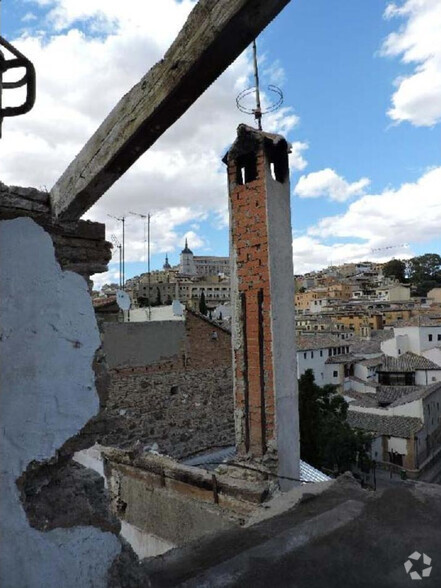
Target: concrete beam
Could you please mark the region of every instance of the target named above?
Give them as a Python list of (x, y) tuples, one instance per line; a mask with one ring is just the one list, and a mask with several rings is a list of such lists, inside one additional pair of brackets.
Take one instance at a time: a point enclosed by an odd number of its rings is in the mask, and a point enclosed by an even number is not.
[(52, 214), (61, 219), (75, 220), (90, 208), (107, 190), (196, 100), (285, 6), (290, 0), (200, 0), (189, 16), (187, 21), (163, 59), (159, 62), (121, 99), (56, 183), (51, 191)]

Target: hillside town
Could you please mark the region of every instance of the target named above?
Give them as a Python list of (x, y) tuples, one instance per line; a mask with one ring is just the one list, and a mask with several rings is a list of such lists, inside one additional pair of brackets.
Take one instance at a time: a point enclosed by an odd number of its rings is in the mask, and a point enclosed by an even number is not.
[[(36, 175), (25, 185), (15, 185), (8, 174), (15, 160), (0, 159), (8, 184), (0, 182), (0, 588), (161, 588), (186, 587), (399, 588), (414, 580), (441, 586), (441, 392), (441, 257), (437, 243), (419, 234), (410, 244), (385, 244), (392, 221), (377, 201), (397, 196), (415, 201), (423, 181), (373, 195), (368, 176), (349, 182), (330, 168), (309, 172), (290, 183), (308, 165), (302, 154), (310, 144), (286, 138), (300, 120), (273, 82), (268, 87), (276, 102), (267, 101), (258, 73), (282, 85), (285, 72), (274, 62), (269, 76), (266, 52), (258, 53), (256, 39), (284, 10), (290, 0), (202, 0), (100, 5), (38, 1), (39, 12), (21, 14), (20, 23), (30, 27), (11, 43), (0, 36), (0, 126), (5, 118), (6, 155), (20, 144), (20, 170), (31, 168)], [(35, 107), (37, 72), (44, 92), (54, 85), (56, 100), (48, 100), (53, 135), (35, 166), (26, 149), (33, 141), (18, 138), (8, 118), (26, 115)], [(346, 221), (354, 213), (384, 221), (382, 238), (348, 235), (355, 243), (335, 243), (329, 225)], [(63, 57), (63, 74), (49, 81), (24, 53), (49, 47), (58, 34), (67, 37), (55, 50)], [(309, 228), (291, 216), (294, 198), (321, 198), (328, 193), (330, 216)], [(222, 88), (229, 104), (246, 77), (253, 77), (255, 85), (236, 94), (237, 118), (213, 107), (211, 87), (217, 88), (230, 67), (238, 69)], [(165, 49), (155, 43), (150, 70), (144, 65), (146, 30), (161, 29), (167, 24)], [(403, 9), (391, 3), (380, 18), (410, 18), (409, 12), (429, 3), (403, 0)], [(76, 73), (88, 56), (94, 62), (92, 95), (82, 99), (81, 89), (92, 81)], [(40, 110), (23, 119), (38, 139), (46, 127)], [(116, 72), (133, 68), (143, 72), (127, 92), (129, 77), (118, 86)], [(208, 91), (209, 126), (191, 107)], [(4, 106), (3, 94), (24, 87), (20, 106)], [(128, 214), (144, 219), (143, 245), (138, 228), (126, 229)], [(213, 194), (211, 216), (193, 196), (200, 189), (204, 202)], [(309, 75), (295, 89), (308, 104), (316, 94), (303, 89)], [(297, 20), (312, 3), (292, 3)], [(210, 246), (196, 231), (218, 231)], [(402, 226), (415, 237), (419, 229), (413, 218)], [(153, 234), (154, 264), (151, 258), (150, 217), (159, 231)], [(8, 70), (24, 68), (23, 78), (10, 80)], [(50, 191), (43, 182), (46, 167), (54, 176)], [(62, 134), (71, 117), (76, 128), (71, 137)], [(77, 51), (86, 39), (94, 45), (91, 53)], [(322, 264), (336, 250), (341, 264)], [(52, 115), (59, 97), (63, 108), (60, 118)], [(51, 25), (53, 39), (44, 37), (41, 26)], [(116, 38), (118, 47), (108, 63), (107, 54)], [(72, 75), (75, 91), (62, 93)], [(308, 207), (297, 200), (298, 208), (306, 219)], [(118, 274), (118, 283), (97, 285)], [(147, 212), (147, 201), (163, 214)], [(242, 121), (242, 115), (254, 117), (252, 126)], [(64, 59), (72, 41), (72, 62)], [(99, 102), (109, 94), (116, 104)], [(288, 48), (295, 40), (288, 26)], [(275, 33), (277, 51), (284, 40)], [(397, 256), (382, 255), (398, 248)]]
[[(426, 479), (437, 480), (440, 474), (439, 459), (441, 455), (441, 414), (439, 410), (441, 390), (441, 286), (430, 288), (424, 296), (418, 296), (418, 285), (405, 278), (405, 262), (393, 259), (386, 263), (370, 262), (348, 263), (295, 277), (295, 296), (296, 369), (298, 379), (310, 369), (318, 386), (332, 385), (348, 404), (347, 421), (353, 429), (359, 429), (373, 436), (370, 455), (377, 464), (417, 477), (424, 473)], [(170, 320), (173, 316), (172, 301), (179, 301), (182, 311), (177, 318), (183, 319), (186, 312), (196, 312), (195, 316), (205, 317), (224, 329), (231, 331), (230, 258), (194, 256), (186, 241), (177, 266), (171, 267), (166, 256), (163, 269), (127, 280), (125, 289), (131, 297), (132, 309), (130, 313), (121, 312), (115, 302), (116, 285), (104, 287), (101, 294), (93, 299), (98, 316), (113, 316), (114, 321), (152, 321), (152, 315), (140, 310), (151, 302), (154, 320)], [(437, 259), (431, 268), (432, 276), (425, 275), (426, 280), (435, 277), (440, 267)], [(427, 254), (415, 259), (415, 266), (435, 255)]]

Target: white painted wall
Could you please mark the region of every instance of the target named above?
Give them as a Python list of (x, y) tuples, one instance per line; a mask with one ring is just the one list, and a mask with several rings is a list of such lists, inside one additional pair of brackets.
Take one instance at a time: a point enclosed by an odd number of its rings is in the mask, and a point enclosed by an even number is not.
[[(398, 357), (406, 352), (411, 351), (418, 353), (411, 348), (411, 343), (409, 335), (407, 333), (397, 334), (394, 328), (395, 337), (382, 342), (380, 344), (382, 352), (386, 355), (394, 357)], [(416, 340), (413, 341), (414, 347)]]
[(437, 347), (434, 347), (423, 351), (421, 355), (432, 361), (436, 364), (440, 366), (441, 366), (441, 348)]
[(329, 364), (325, 365), (325, 383), (334, 385), (338, 386), (343, 385), (344, 381), (344, 364)]
[(407, 439), (400, 438), (396, 437), (391, 437), (387, 439), (387, 450), (390, 451), (394, 451), (402, 455), (407, 455)]
[(421, 400), (417, 400), (405, 404), (394, 407), (383, 408), (365, 407), (355, 405), (351, 404), (349, 408), (357, 412), (376, 414), (383, 416), (407, 416), (420, 418), (423, 421), (423, 405)]
[(415, 381), (416, 385), (429, 385), (441, 381), (441, 370), (417, 370), (415, 373)]
[(312, 369), (314, 373), (316, 383), (320, 386), (322, 386), (327, 383), (332, 383), (326, 380), (326, 369), (325, 363), (328, 358), (329, 349), (317, 349), (313, 350), (297, 351), (297, 368), (298, 378), (305, 373), (307, 369)]
[[(7, 588), (54, 588), (103, 587), (107, 585), (107, 571), (122, 548), (119, 539), (114, 535), (91, 526), (63, 528), (42, 532), (30, 527), (21, 503), (16, 481), (32, 461), (44, 461), (55, 457), (57, 450), (98, 412), (99, 406), (92, 366), (94, 354), (100, 343), (95, 316), (85, 280), (76, 274), (62, 271), (55, 259), (53, 244), (49, 235), (30, 218), (0, 221), (0, 282), (1, 286), (0, 309), (0, 462), (1, 466), (0, 507), (1, 534), (5, 537), (0, 550), (0, 586)], [(23, 293), (32, 293), (24, 303)]]
[(394, 327), (394, 331), (395, 337), (402, 335), (408, 335), (409, 347), (406, 351), (408, 350), (413, 352), (419, 354), (438, 345), (441, 345), (441, 326), (433, 326), (429, 327), (421, 326), (414, 326), (410, 327)]

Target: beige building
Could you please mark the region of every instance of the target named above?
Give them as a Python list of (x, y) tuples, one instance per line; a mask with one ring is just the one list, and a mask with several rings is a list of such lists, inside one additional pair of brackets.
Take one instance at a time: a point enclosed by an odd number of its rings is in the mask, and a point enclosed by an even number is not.
[(441, 304), (441, 288), (437, 287), (439, 288), (434, 288), (430, 290), (427, 294), (427, 298), (428, 298), (430, 303), (435, 304)]
[(410, 286), (401, 284), (390, 284), (392, 285), (376, 288), (375, 293), (378, 300), (391, 301), (410, 301)]

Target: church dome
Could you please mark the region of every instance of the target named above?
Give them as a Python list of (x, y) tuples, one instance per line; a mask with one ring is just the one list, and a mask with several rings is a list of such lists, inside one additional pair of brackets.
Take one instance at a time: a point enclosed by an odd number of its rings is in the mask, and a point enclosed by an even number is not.
[(166, 253), (165, 262), (163, 265), (163, 269), (166, 270), (171, 269), (171, 265), (170, 265), (168, 260), (168, 256)]

